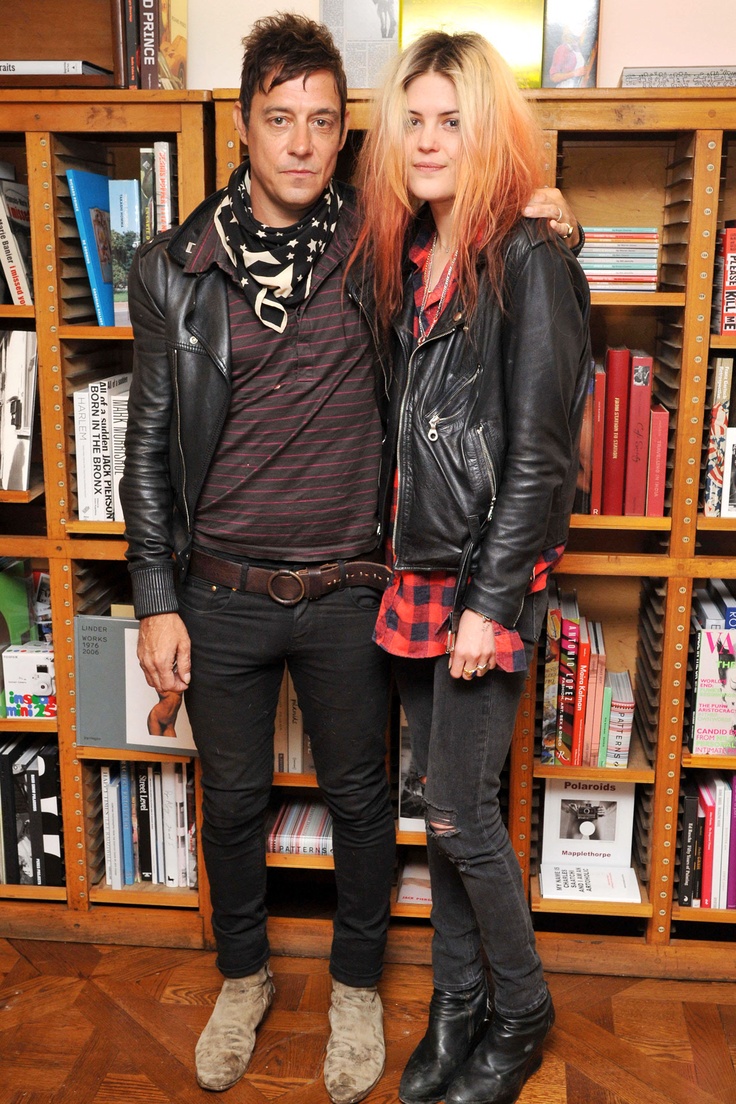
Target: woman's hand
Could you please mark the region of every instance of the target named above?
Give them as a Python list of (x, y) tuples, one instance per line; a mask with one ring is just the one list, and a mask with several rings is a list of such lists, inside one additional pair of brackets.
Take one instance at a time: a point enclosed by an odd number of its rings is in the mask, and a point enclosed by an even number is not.
[(466, 680), (482, 676), (496, 665), (495, 635), (492, 622), (470, 609), (466, 609), (461, 615), (453, 649), (450, 656), (449, 665), (450, 673), (453, 678), (462, 678)]
[(523, 212), (526, 217), (548, 219), (550, 225), (566, 242), (572, 248), (578, 244), (580, 239), (577, 220), (569, 204), (560, 190), (552, 187), (543, 187), (535, 190)]

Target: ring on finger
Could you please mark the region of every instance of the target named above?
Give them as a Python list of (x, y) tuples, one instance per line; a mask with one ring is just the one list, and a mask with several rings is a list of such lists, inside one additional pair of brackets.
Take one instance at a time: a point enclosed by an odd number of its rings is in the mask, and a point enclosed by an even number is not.
[(574, 229), (573, 224), (566, 224), (568, 228), (566, 233), (562, 236), (563, 240), (569, 238), (573, 235)]
[(478, 672), (485, 671), (488, 667), (488, 663), (484, 663), (486, 664), (478, 665), (476, 668), (476, 673)]
[(463, 670), (463, 676), (469, 679), (475, 677), (477, 669), (469, 670), (464, 667)]
[(563, 213), (561, 207), (558, 207), (558, 213), (556, 221), (560, 222), (561, 221), (563, 217)]

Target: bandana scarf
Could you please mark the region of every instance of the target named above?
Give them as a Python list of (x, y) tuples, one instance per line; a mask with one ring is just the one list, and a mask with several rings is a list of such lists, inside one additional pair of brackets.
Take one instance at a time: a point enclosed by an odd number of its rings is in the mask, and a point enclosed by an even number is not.
[(342, 202), (331, 182), (304, 219), (293, 226), (275, 228), (264, 225), (254, 218), (251, 207), (249, 162), (247, 158), (232, 174), (224, 197), (215, 213), (214, 222), (221, 240), (236, 269), (238, 282), (262, 323), (280, 333), (285, 329), (288, 317), (286, 308), (304, 300), (309, 295), (313, 267), (328, 245), (334, 231)]

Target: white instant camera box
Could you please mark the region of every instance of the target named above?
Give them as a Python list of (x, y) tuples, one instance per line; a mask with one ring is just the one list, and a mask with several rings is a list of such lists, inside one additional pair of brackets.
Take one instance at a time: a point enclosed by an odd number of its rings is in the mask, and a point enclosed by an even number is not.
[(53, 646), (47, 642), (30, 642), (22, 645), (11, 645), (3, 651), (2, 656), (7, 712), (8, 718), (52, 718), (56, 716), (57, 706)]

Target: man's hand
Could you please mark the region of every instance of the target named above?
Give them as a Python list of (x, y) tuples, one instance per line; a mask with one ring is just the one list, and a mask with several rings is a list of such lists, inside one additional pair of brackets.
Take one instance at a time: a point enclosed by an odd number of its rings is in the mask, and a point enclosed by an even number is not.
[[(576, 247), (580, 240), (577, 220), (571, 208), (560, 190), (552, 187), (546, 187), (535, 190), (523, 212), (526, 217), (548, 219), (550, 225), (566, 242), (571, 248)], [(572, 234), (568, 236), (571, 226)]]
[(191, 658), (190, 640), (185, 626), (178, 613), (166, 613), (142, 618), (140, 625), (137, 655), (148, 684), (161, 694), (171, 691), (183, 692), (190, 682)]
[(481, 677), (490, 669), (496, 666), (495, 636), (492, 622), (484, 619), (481, 614), (467, 608), (461, 615), (453, 649), (449, 663), (450, 674), (454, 678), (469, 680), (475, 677)]

